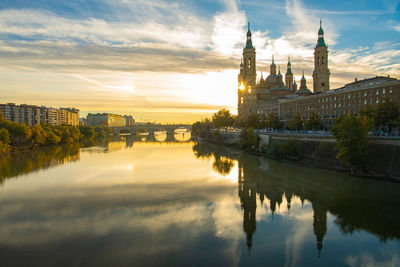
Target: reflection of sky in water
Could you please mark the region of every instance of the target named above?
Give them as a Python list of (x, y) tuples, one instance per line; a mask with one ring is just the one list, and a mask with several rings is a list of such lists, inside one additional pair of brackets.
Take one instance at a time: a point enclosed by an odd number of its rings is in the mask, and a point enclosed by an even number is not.
[[(222, 156), (195, 158), (192, 149), (193, 143), (170, 144), (164, 143), (136, 143), (130, 148), (123, 148), (123, 143), (115, 142), (108, 145), (107, 154), (100, 149), (82, 149), (79, 161), (6, 180), (0, 189), (0, 255), (8, 267), (29, 262), (33, 265), (63, 266), (160, 265), (216, 265), (229, 266), (241, 264), (246, 265), (358, 265), (388, 263), (399, 264), (399, 239), (382, 244), (374, 234), (363, 231), (344, 236), (335, 222), (336, 217), (327, 211), (327, 230), (323, 240), (323, 248), (319, 259), (315, 230), (315, 215), (318, 205), (297, 196), (260, 199), (260, 193), (269, 189), (249, 180), (242, 185), (238, 184), (241, 165), (237, 160)], [(276, 163), (261, 158), (254, 170), (259, 176), (274, 172)], [(253, 231), (251, 250), (247, 247), (248, 231)], [(256, 225), (252, 229), (251, 212), (255, 212), (254, 216)], [(248, 169), (244, 169), (243, 175), (250, 175)], [(305, 169), (290, 166), (299, 172)], [(283, 169), (287, 165), (277, 165)]]

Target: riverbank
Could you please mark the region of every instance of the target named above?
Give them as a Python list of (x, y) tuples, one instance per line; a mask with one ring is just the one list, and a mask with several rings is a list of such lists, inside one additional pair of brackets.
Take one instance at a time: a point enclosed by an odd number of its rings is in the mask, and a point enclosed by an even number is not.
[(298, 138), (298, 136), (287, 136), (284, 138), (271, 135), (260, 135), (256, 134), (257, 138), (255, 143), (254, 137), (247, 137), (248, 133), (237, 133), (233, 138), (232, 134), (226, 136), (223, 131), (217, 133), (219, 134), (211, 133), (205, 138), (193, 137), (197, 141), (218, 144), (243, 150), (251, 154), (277, 160), (285, 160), (292, 161), (307, 167), (334, 170), (340, 172), (348, 172), (354, 176), (373, 179), (394, 181), (400, 183), (400, 146), (374, 140), (369, 142), (370, 160), (367, 171), (361, 174), (353, 172), (338, 160), (337, 156), (339, 152), (336, 142), (328, 139), (314, 138), (310, 136), (306, 138)]

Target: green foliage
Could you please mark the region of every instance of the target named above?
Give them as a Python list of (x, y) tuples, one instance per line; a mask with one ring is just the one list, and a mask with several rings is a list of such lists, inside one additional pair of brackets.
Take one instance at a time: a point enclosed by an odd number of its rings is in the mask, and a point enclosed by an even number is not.
[(388, 127), (390, 128), (396, 126), (400, 115), (400, 109), (398, 104), (392, 100), (386, 99), (383, 103), (379, 103), (375, 108), (374, 112), (374, 116), (375, 126), (378, 127)]
[(250, 113), (247, 118), (245, 124), (245, 125), (247, 128), (251, 127), (255, 129), (260, 128), (262, 128), (262, 126), (260, 122), (260, 119), (257, 113)]
[(198, 137), (205, 138), (209, 138), (211, 137), (210, 134), (211, 129), (215, 126), (213, 124), (209, 119), (205, 119), (205, 120), (201, 122), (199, 121), (197, 122), (192, 125), (192, 135)]
[(277, 115), (275, 113), (271, 112), (272, 113), (268, 113), (266, 120), (265, 125), (267, 128), (280, 129), (284, 128), (283, 127), (283, 124), (279, 119)]
[(95, 127), (94, 130), (96, 133), (96, 137), (103, 139), (108, 138), (112, 133), (112, 129), (108, 127)]
[(367, 169), (368, 163), (370, 159), (370, 151), (368, 143), (368, 128), (363, 124), (362, 119), (360, 119), (352, 116), (339, 119), (331, 130), (336, 139), (338, 144), (339, 152), (336, 157), (346, 166), (356, 173), (363, 172)]
[(212, 123), (216, 126), (214, 127), (220, 128), (229, 127), (233, 126), (235, 121), (235, 117), (232, 115), (231, 114), (229, 110), (225, 109), (220, 109), (216, 114), (215, 112), (212, 118)]
[(305, 126), (307, 130), (320, 130), (322, 127), (322, 121), (317, 117), (316, 113), (313, 112), (310, 118), (305, 122)]
[(93, 139), (98, 136), (102, 138), (107, 137), (112, 133), (112, 128), (100, 127), (96, 128), (85, 126), (78, 127), (66, 125), (54, 125), (56, 126), (39, 124), (32, 127), (3, 119), (0, 122), (0, 150), (4, 150), (4, 146), (8, 148), (8, 143), (12, 146), (31, 146), (54, 145), (62, 143), (85, 142)]
[(220, 130), (216, 129), (213, 133), (213, 136), (214, 140), (218, 140), (217, 141), (221, 140), (222, 137), (221, 134)]
[(42, 127), (41, 125), (36, 125), (32, 127), (32, 134), (31, 138), (33, 146), (34, 145), (42, 145), (46, 144), (46, 142), (48, 134)]
[(10, 139), (10, 135), (7, 129), (3, 128), (0, 128), (0, 152), (4, 152), (4, 151), (8, 150), (8, 146), (11, 141)]
[(242, 145), (247, 148), (254, 149), (258, 148), (259, 140), (259, 138), (257, 134), (255, 133), (254, 128), (250, 127), (249, 127), (242, 131)]
[(13, 122), (6, 120), (1, 120), (0, 123), (0, 128), (4, 128), (5, 129), (9, 132), (11, 140), (11, 145), (24, 145), (28, 144), (29, 139), (31, 136), (31, 131), (30, 127), (24, 124), (20, 124), (15, 122)]
[(94, 138), (95, 138), (96, 134), (93, 127), (87, 126), (79, 126), (79, 130), (81, 135), (81, 139), (84, 140), (90, 140)]
[(294, 130), (300, 130), (303, 126), (303, 122), (301, 113), (298, 112), (289, 122), (289, 126), (288, 124), (289, 129)]

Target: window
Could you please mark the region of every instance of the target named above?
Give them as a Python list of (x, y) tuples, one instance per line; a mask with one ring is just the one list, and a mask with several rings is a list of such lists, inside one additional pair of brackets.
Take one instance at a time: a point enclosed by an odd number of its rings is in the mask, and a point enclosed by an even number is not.
[(348, 99), (352, 98), (351, 97), (350, 93), (349, 95), (348, 93)]
[(319, 65), (319, 57), (317, 57), (317, 65)]
[(251, 66), (251, 58), (249, 58), (248, 61), (248, 67), (250, 70)]
[(380, 94), (379, 93), (378, 89), (376, 92), (376, 95)]
[(382, 94), (385, 94), (385, 89), (382, 89)]
[(324, 57), (322, 57), (322, 64), (324, 64)]

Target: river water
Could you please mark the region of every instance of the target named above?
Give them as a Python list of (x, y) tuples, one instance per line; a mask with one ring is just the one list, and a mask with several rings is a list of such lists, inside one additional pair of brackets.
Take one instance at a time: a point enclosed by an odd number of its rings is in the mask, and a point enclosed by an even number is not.
[(285, 163), (254, 156), (228, 148), (190, 142), (149, 142), (144, 139), (132, 141), (117, 141), (87, 148), (80, 148), (76, 145), (43, 148), (34, 152), (26, 152), (0, 157), (0, 266), (238, 266), (379, 266), (400, 266), (400, 184), (357, 178), (341, 173), (325, 170), (305, 168), (292, 163)]

